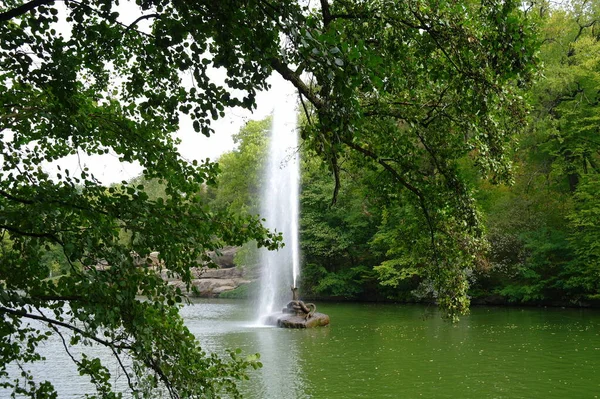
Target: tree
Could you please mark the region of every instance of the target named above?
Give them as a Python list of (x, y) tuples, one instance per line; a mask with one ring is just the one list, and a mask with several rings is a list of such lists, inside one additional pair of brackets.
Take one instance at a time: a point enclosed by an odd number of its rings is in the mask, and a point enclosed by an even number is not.
[(529, 127), (520, 138), (522, 144), (514, 157), (519, 167), (515, 186), (503, 192), (496, 192), (496, 204), (488, 210), (493, 265), (503, 281), (499, 284), (498, 291), (514, 301), (555, 301), (575, 303), (597, 297), (599, 283), (594, 252), (597, 235), (589, 223), (593, 224), (594, 211), (597, 207), (594, 192), (600, 154), (600, 147), (597, 138), (600, 77), (598, 73), (598, 7), (596, 2), (573, 1), (561, 8), (552, 8), (542, 2), (537, 10), (541, 35), (540, 59), (545, 70), (528, 94), (531, 110)]
[[(214, 164), (187, 162), (177, 154), (175, 138), (181, 113), (191, 116), (195, 131), (210, 135), (210, 121), (224, 115), (226, 107), (254, 108), (256, 91), (267, 88), (266, 79), (274, 70), (296, 86), (308, 110), (313, 110), (303, 134), (307, 146), (328, 162), (339, 186), (340, 157), (355, 157), (357, 163), (386, 172), (379, 185), (390, 199), (398, 197), (415, 209), (429, 243), (421, 255), (426, 276), (433, 281), (440, 305), (453, 316), (467, 309), (465, 274), (481, 244), (481, 234), (470, 190), (460, 178), (456, 161), (470, 155), (483, 173), (505, 178), (509, 167), (504, 155), (505, 144), (524, 119), (518, 88), (528, 82), (534, 49), (530, 26), (518, 2), (487, 0), (477, 3), (377, 0), (361, 2), (321, 0), (319, 9), (310, 9), (295, 1), (247, 0), (242, 8), (237, 1), (136, 0), (139, 17), (126, 23), (114, 0), (67, 1), (57, 4), (51, 0), (10, 0), (0, 6), (0, 108), (2, 168), (0, 183), (0, 229), (10, 234), (11, 243), (3, 246), (0, 270), (2, 378), (6, 378), (6, 362), (39, 360), (35, 349), (46, 333), (26, 327), (25, 318), (43, 320), (56, 335), (64, 328), (76, 335), (72, 342), (93, 342), (110, 347), (118, 358), (129, 357), (134, 368), (123, 367), (134, 391), (162, 385), (171, 397), (217, 396), (223, 390), (237, 397), (234, 380), (249, 363), (234, 356), (229, 362), (204, 354), (171, 305), (182, 297), (165, 285), (151, 268), (135, 264), (132, 251), (142, 257), (156, 249), (167, 268), (189, 282), (191, 267), (210, 250), (252, 239), (274, 249), (279, 237), (268, 235), (255, 217), (233, 217), (225, 211), (211, 211), (198, 194), (204, 184), (214, 184), (217, 169)], [(110, 151), (124, 161), (139, 161), (146, 179), (164, 179), (166, 199), (150, 200), (140, 186), (105, 187), (87, 171), (60, 171), (56, 180), (50, 178), (41, 165), (77, 153), (104, 154)], [(75, 359), (81, 373), (90, 377), (102, 397), (114, 397), (106, 369), (94, 358)], [(52, 283), (40, 259), (51, 245), (59, 245), (70, 263), (70, 273)], [(52, 396), (52, 385), (34, 383), (26, 376), (25, 380), (5, 379), (2, 383), (30, 396)], [(222, 84), (210, 80), (209, 66), (226, 69), (227, 77)], [(120, 230), (131, 231), (131, 239), (126, 245), (118, 240)], [(98, 259), (111, 265), (103, 272), (95, 267)], [(280, 47), (280, 34), (288, 40)]]
[(600, 201), (598, 197), (600, 186), (600, 176), (596, 174), (588, 174), (583, 177), (574, 196), (574, 208), (567, 216), (570, 223), (569, 239), (576, 256), (575, 262), (576, 272), (569, 275), (565, 285), (570, 289), (577, 291), (576, 299), (600, 299)]
[[(64, 10), (52, 1), (9, 1), (0, 6), (1, 65), (0, 94), (0, 123), (2, 168), (0, 180), (0, 230), (3, 238), (0, 259), (0, 372), (1, 384), (18, 394), (52, 398), (54, 389), (48, 382), (37, 383), (30, 374), (8, 376), (7, 363), (24, 364), (41, 359), (35, 350), (51, 333), (61, 336), (68, 352), (71, 345), (92, 343), (106, 346), (117, 358), (133, 392), (142, 397), (160, 386), (172, 397), (213, 397), (225, 392), (238, 397), (235, 380), (244, 377), (246, 367), (259, 364), (233, 354), (228, 359), (206, 354), (183, 324), (174, 304), (182, 301), (181, 292), (169, 288), (150, 265), (135, 261), (157, 250), (165, 266), (188, 282), (199, 259), (208, 262), (207, 251), (253, 239), (274, 249), (280, 238), (267, 234), (255, 217), (232, 217), (225, 211), (210, 211), (199, 195), (203, 184), (215, 184), (216, 164), (188, 162), (179, 156), (173, 134), (179, 127), (180, 111), (193, 117), (195, 130), (209, 135), (211, 118), (218, 118), (227, 106), (253, 107), (254, 91), (264, 87), (270, 64), (251, 61), (257, 44), (265, 54), (277, 51), (277, 32), (257, 9), (243, 10), (233, 4), (206, 3), (206, 14), (199, 3), (193, 9), (184, 2), (145, 2), (139, 6), (141, 17), (125, 26), (114, 1), (64, 2)], [(44, 165), (71, 154), (103, 154), (110, 151), (124, 161), (138, 161), (144, 168), (144, 178), (164, 180), (165, 197), (149, 198), (142, 185), (126, 183), (106, 188), (87, 171), (60, 170), (54, 180), (44, 170)], [(111, 387), (109, 370), (95, 357), (72, 357), (79, 370), (95, 384), (98, 397), (118, 397)], [(69, 273), (49, 281), (45, 257), (58, 246), (69, 264)], [(216, 86), (207, 75), (208, 64), (227, 67), (230, 73), (225, 86)], [(28, 326), (27, 320), (41, 320), (48, 330)], [(186, 72), (193, 76), (193, 85), (187, 85), (181, 78)], [(152, 23), (149, 30), (136, 29), (144, 19)], [(127, 242), (118, 239), (121, 230), (129, 233)], [(246, 20), (256, 21), (252, 30), (244, 24)], [(234, 88), (242, 93), (239, 98), (229, 93)], [(97, 269), (100, 260), (110, 266)]]
[[(347, 157), (366, 167), (385, 171), (379, 182), (381, 195), (414, 209), (408, 213), (419, 228), (412, 229), (418, 236), (420, 250), (410, 255), (425, 278), (442, 308), (453, 318), (468, 309), (468, 274), (486, 247), (472, 191), (461, 174), (460, 163), (469, 158), (478, 168), (482, 175), (498, 181), (507, 180), (510, 175), (510, 161), (506, 155), (507, 144), (525, 122), (525, 111), (520, 94), (532, 76), (536, 44), (532, 23), (518, 1), (469, 3), (413, 1), (405, 2), (373, 1), (369, 2), (323, 1), (320, 10), (311, 12), (300, 30), (293, 24), (283, 26), (291, 39), (286, 48), (287, 59), (298, 68), (293, 71), (276, 59), (273, 67), (298, 87), (301, 97), (311, 103), (303, 137), (313, 151), (325, 158), (339, 183), (340, 160)], [(309, 73), (313, 80), (305, 85), (300, 79), (300, 73)], [(402, 229), (402, 221), (396, 221), (397, 229)], [(395, 265), (408, 265), (404, 260)]]
[(597, 56), (597, 51), (600, 45), (598, 38), (598, 16), (600, 11), (594, 2), (571, 1), (566, 9), (545, 10), (544, 33), (544, 44), (541, 48), (540, 57), (545, 66), (545, 78), (532, 89), (537, 144), (551, 166), (553, 177), (568, 184), (568, 189), (571, 193), (575, 192), (582, 175), (599, 173), (600, 145), (596, 138), (598, 122), (598, 117), (600, 76), (599, 71), (600, 60)]
[(262, 178), (268, 150), (268, 134), (271, 127), (271, 117), (258, 121), (249, 121), (238, 133), (233, 135), (234, 143), (238, 145), (235, 150), (223, 154), (218, 161), (220, 172), (217, 179), (217, 185), (211, 205), (217, 209), (230, 209), (233, 213), (246, 214), (258, 214), (259, 204), (258, 202), (261, 194)]
[(300, 244), (303, 257), (302, 278), (302, 291), (308, 294), (350, 298), (360, 298), (367, 293), (371, 299), (375, 296), (373, 292), (365, 292), (368, 285), (375, 286), (376, 280), (371, 268), (377, 261), (370, 250), (369, 242), (376, 231), (380, 216), (378, 198), (372, 196), (372, 186), (377, 180), (377, 174), (345, 162), (339, 173), (340, 185), (335, 206), (331, 206), (331, 197), (335, 184), (329, 173), (320, 160), (310, 156), (301, 156), (301, 182)]

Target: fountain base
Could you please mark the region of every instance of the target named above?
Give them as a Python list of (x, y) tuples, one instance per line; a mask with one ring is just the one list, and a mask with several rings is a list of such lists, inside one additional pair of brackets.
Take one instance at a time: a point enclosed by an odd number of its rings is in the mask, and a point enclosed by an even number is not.
[(309, 318), (304, 315), (299, 315), (280, 312), (269, 315), (265, 320), (265, 324), (285, 328), (310, 328), (326, 326), (330, 323), (330, 319), (328, 315), (316, 312)]
[(325, 314), (316, 312), (316, 305), (312, 303), (305, 304), (304, 302), (298, 299), (298, 290), (296, 287), (292, 287), (292, 299), (282, 311), (282, 312), (269, 315), (265, 321), (265, 324), (285, 328), (309, 328), (327, 326), (330, 321), (329, 316)]

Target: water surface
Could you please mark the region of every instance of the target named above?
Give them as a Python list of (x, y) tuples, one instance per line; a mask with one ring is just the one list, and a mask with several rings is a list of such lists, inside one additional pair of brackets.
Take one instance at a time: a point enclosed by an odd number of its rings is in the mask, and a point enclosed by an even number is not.
[(206, 349), (219, 352), (226, 347), (239, 347), (249, 353), (260, 352), (264, 366), (242, 387), (249, 398), (526, 398), (597, 398), (600, 394), (600, 312), (593, 310), (528, 308), (476, 307), (456, 325), (443, 321), (435, 308), (417, 305), (363, 304), (319, 304), (319, 311), (329, 314), (332, 321), (329, 327), (310, 330), (288, 330), (273, 328), (254, 328), (245, 323), (249, 309), (241, 302), (203, 301), (182, 310), (190, 328), (201, 340)]
[[(415, 398), (552, 398), (600, 398), (600, 311), (574, 309), (476, 307), (456, 325), (443, 321), (435, 308), (416, 305), (318, 303), (319, 311), (331, 315), (331, 326), (309, 330), (291, 330), (254, 326), (254, 312), (250, 304), (239, 301), (215, 300), (200, 300), (180, 310), (191, 331), (196, 334), (205, 350), (225, 355), (225, 349), (241, 348), (247, 354), (259, 352), (264, 367), (251, 373), (251, 379), (242, 383), (241, 388), (247, 398), (270, 399)], [(52, 339), (42, 347), (48, 363), (32, 366), (37, 375), (54, 383), (61, 398), (80, 398), (93, 391), (91, 385), (80, 378), (72, 378), (77, 374), (58, 339)], [(123, 375), (115, 377), (116, 385), (125, 388)], [(0, 397), (5, 397), (6, 391), (0, 391)]]

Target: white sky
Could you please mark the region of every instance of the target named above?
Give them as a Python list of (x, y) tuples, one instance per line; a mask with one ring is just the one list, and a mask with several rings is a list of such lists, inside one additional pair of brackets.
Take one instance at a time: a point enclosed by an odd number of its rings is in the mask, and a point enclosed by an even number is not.
[[(215, 132), (211, 137), (207, 137), (193, 130), (191, 119), (185, 116), (181, 118), (180, 129), (177, 137), (181, 139), (179, 150), (182, 156), (190, 161), (195, 159), (199, 161), (209, 158), (214, 161), (222, 154), (233, 149), (234, 145), (232, 135), (240, 130), (248, 120), (259, 120), (265, 118), (273, 111), (277, 99), (281, 97), (281, 91), (289, 92), (291, 84), (278, 75), (274, 75), (269, 78), (272, 87), (269, 91), (257, 93), (257, 109), (252, 112), (238, 108), (225, 110), (225, 117), (212, 122), (212, 126)], [(133, 178), (141, 174), (142, 168), (137, 164), (119, 162), (117, 155), (112, 154), (88, 156), (85, 154), (73, 155), (53, 163), (45, 169), (52, 174), (56, 173), (55, 165), (60, 165), (62, 169), (67, 169), (74, 175), (84, 167), (88, 167), (91, 173), (104, 184), (109, 184)]]
[[(222, 154), (233, 149), (234, 145), (232, 135), (240, 130), (248, 120), (256, 120), (263, 119), (271, 113), (280, 94), (291, 90), (291, 84), (276, 74), (269, 78), (272, 88), (266, 92), (259, 92), (256, 99), (257, 109), (252, 112), (239, 108), (225, 110), (225, 117), (212, 122), (212, 126), (215, 132), (209, 139), (202, 134), (194, 132), (191, 119), (187, 116), (182, 114), (180, 120), (180, 130), (176, 136), (182, 140), (178, 150), (186, 160), (204, 160), (208, 158), (214, 161)], [(141, 174), (142, 170), (139, 164), (124, 163), (119, 161), (117, 154), (98, 155), (90, 156), (84, 153), (67, 157), (51, 164), (46, 165), (45, 170), (52, 175), (57, 173), (56, 165), (60, 165), (62, 169), (67, 169), (73, 174), (77, 174), (82, 168), (87, 167), (94, 176), (104, 184), (109, 184), (133, 178)], [(119, 10), (122, 22), (126, 24), (131, 23), (141, 15), (139, 8), (135, 3), (125, 1), (120, 3)], [(208, 75), (213, 79), (216, 84), (223, 84), (227, 72), (223, 69), (208, 71)], [(70, 35), (70, 27), (63, 21), (54, 27), (65, 36)], [(149, 21), (141, 21), (137, 28), (143, 30), (148, 28)], [(60, 9), (65, 6), (58, 3), (59, 15), (66, 11)]]

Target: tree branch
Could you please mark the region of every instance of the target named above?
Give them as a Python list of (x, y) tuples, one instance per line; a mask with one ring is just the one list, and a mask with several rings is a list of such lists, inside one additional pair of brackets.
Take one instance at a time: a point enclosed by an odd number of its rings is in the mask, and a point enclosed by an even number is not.
[(396, 170), (384, 160), (368, 149), (363, 148), (347, 139), (343, 139), (342, 142), (351, 148), (365, 155), (381, 165), (386, 170), (393, 175), (396, 180), (415, 195), (416, 195), (428, 225), (430, 235), (430, 239), (434, 256), (435, 262), (439, 269), (439, 258), (435, 244), (435, 229), (433, 220), (426, 205), (425, 197), (419, 189), (411, 184), (399, 174), (397, 170)]
[(372, 16), (371, 14), (365, 13), (353, 13), (355, 14), (346, 13), (344, 14), (342, 13), (338, 14), (331, 14), (330, 17), (330, 22), (331, 20), (340, 19), (362, 19), (371, 18)]
[(43, 315), (39, 316), (21, 311), (0, 306), (0, 313), (8, 314), (19, 317), (36, 320), (48, 323), (55, 326), (60, 326), (80, 334), (84, 337), (92, 340), (107, 347), (112, 348), (131, 350), (134, 347), (127, 345), (117, 344), (97, 337), (71, 324), (49, 318)]
[(80, 211), (96, 213), (102, 214), (107, 216), (111, 216), (109, 212), (101, 209), (89, 208), (83, 206), (68, 202), (50, 199), (47, 198), (42, 200), (34, 200), (22, 198), (13, 195), (3, 190), (0, 190), (0, 195), (12, 201), (13, 201), (28, 205), (32, 205), (36, 203), (51, 204), (55, 204), (63, 206), (69, 208), (76, 209)]
[(361, 147), (358, 145), (346, 139), (343, 139), (342, 142), (351, 148), (363, 154), (372, 159), (381, 165), (389, 172), (406, 188), (418, 197), (421, 198), (423, 197), (422, 193), (417, 188), (406, 181), (393, 167), (386, 163), (384, 159), (377, 156), (378, 155), (369, 150)]
[(143, 20), (153, 18), (161, 18), (161, 15), (157, 13), (152, 13), (154, 14), (150, 14), (141, 16), (134, 21), (130, 24), (127, 27), (125, 31), (125, 33), (126, 33), (134, 27), (138, 23)]
[(341, 184), (340, 182), (340, 178), (339, 174), (340, 170), (337, 160), (337, 155), (333, 152), (331, 160), (332, 169), (334, 174), (335, 183), (334, 190), (331, 203), (331, 206), (335, 205)]
[(307, 120), (310, 125), (313, 125), (308, 109), (304, 100), (304, 97), (301, 93), (299, 96), (301, 104), (305, 113)]
[[(69, 3), (73, 3), (85, 8), (107, 20), (124, 28), (126, 33), (131, 30), (151, 38), (155, 37), (150, 34), (131, 28), (141, 20), (153, 17), (160, 17), (155, 14), (150, 14), (139, 18), (129, 25), (126, 25), (116, 19), (103, 14), (102, 12), (81, 1), (73, 0), (62, 0), (65, 4)], [(38, 7), (55, 3), (58, 0), (33, 0), (18, 7), (11, 9), (0, 14), (0, 23), (5, 22), (25, 14), (33, 10)]]
[(135, 397), (138, 392), (133, 383), (130, 375), (122, 361), (120, 356), (116, 349), (113, 347), (111, 347), (114, 356), (117, 360), (119, 366), (125, 375), (127, 380), (128, 385)]
[(175, 399), (179, 399), (179, 395), (175, 391), (168, 376), (164, 372), (160, 366), (159, 362), (155, 359), (151, 357), (144, 359), (144, 363), (151, 369), (154, 370), (164, 384), (168, 391), (171, 398)]
[(24, 236), (28, 237), (39, 238), (48, 238), (57, 243), (63, 246), (63, 242), (56, 236), (50, 233), (46, 233), (28, 232), (20, 230), (12, 226), (0, 224), (0, 229), (4, 229), (15, 234)]
[(55, 0), (33, 0), (20, 6), (9, 10), (2, 13), (0, 13), (0, 22), (5, 22), (34, 10), (36, 8), (44, 5), (51, 4), (55, 2)]
[(34, 201), (17, 197), (3, 190), (0, 190), (0, 195), (12, 201), (18, 202), (20, 203), (29, 205), (34, 204)]
[(323, 24), (326, 30), (332, 20), (331, 16), (330, 7), (328, 1), (329, 0), (320, 0), (322, 16), (323, 16)]
[(271, 66), (286, 80), (290, 82), (298, 89), (299, 93), (303, 95), (319, 110), (323, 109), (325, 107), (325, 103), (310, 90), (308, 86), (285, 64), (280, 60), (276, 58), (271, 58)]

